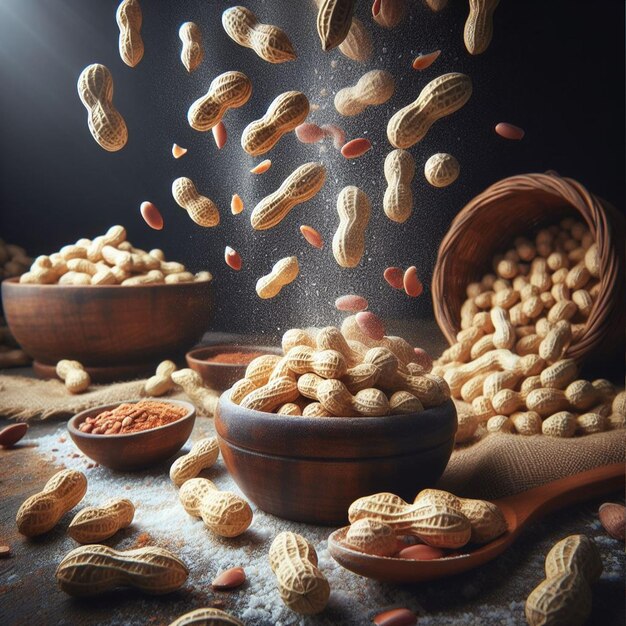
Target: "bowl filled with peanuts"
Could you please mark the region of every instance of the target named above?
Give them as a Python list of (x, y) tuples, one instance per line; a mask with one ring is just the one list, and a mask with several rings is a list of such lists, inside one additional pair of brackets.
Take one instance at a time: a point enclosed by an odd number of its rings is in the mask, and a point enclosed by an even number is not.
[(156, 363), (174, 354), (179, 354), (199, 340), (208, 327), (212, 308), (212, 275), (208, 272), (190, 273), (181, 262), (167, 261), (162, 250), (140, 250), (129, 243), (124, 226), (115, 225), (102, 235), (64, 246), (58, 252), (37, 257), (27, 272), (16, 278), (5, 280), (2, 285), (2, 297), (7, 323), (13, 335), (26, 352), (35, 359), (34, 368), (38, 374), (53, 378), (56, 363), (63, 358), (80, 361), (95, 381), (103, 381), (123, 378), (151, 371)]
[(444, 378), (430, 373), (428, 360), (402, 338), (382, 335), (375, 340), (363, 331), (355, 315), (344, 319), (341, 329), (329, 326), (321, 329), (291, 329), (282, 337), (282, 355), (265, 355), (252, 360), (244, 376), (220, 397), (216, 414), (216, 427), (222, 455), (230, 473), (244, 493), (262, 509), (283, 518), (317, 524), (336, 525), (345, 522), (349, 504), (361, 496), (378, 491), (391, 491), (410, 498), (418, 481), (420, 487), (432, 486), (444, 470), (452, 451), (457, 424), (456, 413)]
[(79, 413), (69, 420), (67, 426), (70, 436), (77, 447), (87, 456), (101, 465), (120, 471), (137, 470), (154, 465), (171, 457), (184, 445), (192, 431), (196, 415), (195, 407), (191, 403), (178, 400), (152, 400), (142, 399), (96, 407)]

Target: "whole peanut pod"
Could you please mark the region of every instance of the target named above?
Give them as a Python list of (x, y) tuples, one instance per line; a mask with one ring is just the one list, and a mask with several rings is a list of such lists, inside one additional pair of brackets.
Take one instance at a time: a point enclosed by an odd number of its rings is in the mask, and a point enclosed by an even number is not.
[(361, 363), (362, 359), (361, 355), (354, 351), (350, 346), (340, 330), (332, 326), (328, 326), (319, 330), (315, 338), (314, 346), (319, 350), (334, 350), (342, 354), (346, 361), (348, 368), (352, 368)]
[(411, 183), (415, 174), (415, 161), (409, 152), (397, 149), (390, 152), (385, 159), (384, 174), (388, 185), (383, 198), (383, 209), (388, 218), (395, 222), (402, 223), (408, 219), (413, 211), (413, 195), (411, 189)]
[(222, 25), (228, 36), (240, 45), (251, 49), (261, 58), (270, 63), (281, 63), (293, 60), (297, 57), (289, 38), (285, 32), (276, 26), (260, 23), (253, 12), (243, 6), (236, 6), (224, 11), (222, 15)]
[(170, 477), (173, 483), (178, 487), (188, 480), (197, 477), (203, 470), (213, 466), (217, 460), (219, 453), (219, 448), (216, 436), (197, 441), (192, 447), (190, 452), (176, 459), (170, 468)]
[(202, 44), (202, 40), (200, 28), (193, 22), (185, 22), (180, 26), (178, 34), (182, 43), (182, 47), (180, 55), (181, 60), (188, 72), (192, 72), (201, 64), (204, 54), (204, 50)]
[(328, 51), (340, 45), (346, 38), (351, 27), (353, 15), (356, 3), (356, 0), (323, 0), (318, 9), (317, 22), (317, 29), (323, 51)]
[(271, 380), (267, 384), (252, 391), (243, 398), (240, 402), (240, 406), (247, 409), (265, 412), (272, 412), (283, 404), (297, 400), (299, 396), (298, 388), (295, 380), (289, 377), (282, 376)]
[(90, 375), (85, 370), (82, 364), (78, 361), (63, 359), (56, 364), (56, 373), (64, 382), (66, 387), (70, 393), (75, 394), (81, 393), (87, 389), (91, 383)]
[(283, 220), (295, 206), (311, 199), (320, 191), (326, 179), (326, 167), (320, 163), (310, 162), (300, 166), (291, 174), (284, 181), (276, 191), (262, 199), (256, 206), (251, 214), (251, 225), (256, 230), (266, 230), (275, 226)]
[(476, 55), (483, 53), (488, 47), (491, 41), (493, 33), (493, 14), (499, 3), (499, 0), (469, 0), (470, 11), (464, 27), (464, 42), (469, 54)]
[(80, 74), (77, 85), (79, 96), (88, 113), (88, 126), (92, 135), (98, 144), (107, 151), (118, 151), (124, 147), (128, 139), (128, 132), (126, 124), (123, 118), (113, 105), (113, 80), (109, 69), (101, 64), (93, 64), (86, 67)]
[(252, 510), (247, 502), (235, 493), (224, 491), (219, 491), (211, 481), (201, 478), (193, 478), (183, 484), (179, 492), (179, 498), (187, 513), (192, 516), (201, 518), (206, 526), (217, 535), (224, 537), (235, 537), (241, 535), (250, 526), (253, 516)]
[(179, 589), (187, 579), (188, 570), (184, 563), (167, 550), (157, 547), (145, 547), (133, 550), (117, 551), (103, 545), (85, 545), (71, 551), (63, 558), (56, 571), (56, 578), (61, 590), (70, 595), (80, 597), (91, 596), (111, 590), (119, 586), (130, 586), (152, 595), (166, 594)]
[(155, 375), (149, 378), (144, 385), (144, 393), (149, 396), (157, 397), (165, 394), (174, 387), (174, 383), (171, 378), (172, 373), (176, 372), (177, 366), (173, 361), (165, 360), (157, 366)]
[(269, 553), (270, 566), (277, 579), (280, 596), (287, 607), (300, 614), (311, 615), (319, 613), (326, 607), (330, 593), (330, 589), (327, 579), (317, 566), (317, 555), (313, 547), (301, 536), (291, 532), (282, 532), (273, 540)]
[[(354, 16), (351, 21), (351, 26), (345, 39), (338, 46), (339, 51), (345, 56), (355, 61), (364, 62), (371, 58), (373, 51), (373, 46), (371, 36), (362, 21)], [(321, 1), (316, 0), (319, 6)]]
[(411, 414), (421, 412), (424, 408), (421, 400), (411, 393), (406, 391), (398, 391), (393, 393), (389, 399), (390, 414), (394, 415), (399, 414)]
[(115, 248), (125, 241), (127, 236), (126, 229), (120, 225), (115, 225), (110, 227), (106, 233), (93, 239), (93, 241), (87, 246), (87, 258), (94, 263), (102, 260), (103, 256), (103, 249), (106, 245)]
[(288, 91), (276, 97), (271, 104), (263, 117), (248, 124), (242, 133), (241, 144), (244, 150), (253, 157), (266, 153), (275, 145), (284, 134), (291, 131), (304, 122), (309, 113), (310, 107), (308, 99), (303, 93), (296, 91)]
[(357, 521), (349, 527), (344, 538), (343, 543), (349, 547), (358, 551), (373, 555), (382, 556), (391, 556), (397, 552), (397, 541), (396, 536), (392, 528), (383, 522), (372, 519), (364, 518)]
[(387, 128), (387, 135), (390, 142), (395, 148), (408, 148), (422, 140), (434, 122), (459, 110), (470, 98), (472, 91), (471, 79), (466, 75), (459, 73), (448, 73), (436, 78), (426, 85), (415, 101), (396, 112), (389, 120)]
[(244, 626), (244, 623), (226, 612), (216, 608), (200, 608), (189, 612), (181, 616), (172, 622), (169, 626)]
[(264, 354), (252, 360), (246, 368), (245, 372), (244, 379), (252, 382), (255, 388), (257, 388), (267, 384), (273, 371), (282, 358), (278, 355), (272, 354)]
[(256, 284), (256, 291), (258, 296), (263, 299), (273, 298), (281, 291), (283, 287), (289, 284), (295, 280), (299, 273), (299, 264), (296, 256), (291, 256), (279, 260), (273, 267), (270, 273), (260, 278)]
[(395, 83), (392, 75), (388, 72), (384, 70), (371, 70), (363, 75), (354, 86), (344, 88), (338, 91), (334, 99), (334, 106), (339, 113), (344, 116), (354, 116), (360, 114), (369, 106), (374, 106), (382, 104), (388, 101), (394, 93)]
[(79, 503), (85, 495), (87, 487), (87, 480), (84, 474), (75, 470), (66, 469), (56, 473), (50, 478), (41, 491), (28, 498), (20, 507), (17, 513), (16, 520), (19, 532), (28, 537), (40, 535), (49, 531), (56, 525), (63, 515)]
[(590, 586), (599, 578), (602, 571), (602, 564), (598, 550), (594, 542), (584, 535), (572, 535), (557, 543), (547, 555), (545, 564), (546, 578), (531, 592), (526, 601), (525, 608), (526, 618), (530, 626), (535, 626), (567, 624), (569, 626), (582, 626), (587, 620), (591, 611), (591, 593)]
[(371, 210), (370, 200), (365, 193), (355, 186), (347, 186), (342, 189), (337, 198), (337, 206), (340, 222), (332, 242), (333, 255), (340, 266), (346, 268), (352, 268), (358, 265), (363, 255), (365, 247), (365, 232), (370, 218)]
[(316, 345), (316, 339), (308, 332), (298, 328), (293, 328), (284, 333), (281, 340), (281, 345), (284, 355), (292, 348), (296, 346), (305, 345), (315, 349)]
[(569, 406), (569, 402), (565, 394), (562, 390), (550, 388), (541, 388), (530, 391), (526, 397), (526, 405), (528, 410), (537, 412), (540, 416), (545, 417), (561, 411), (565, 411)]
[(135, 511), (134, 505), (128, 499), (118, 499), (109, 501), (101, 507), (88, 507), (80, 511), (72, 520), (68, 528), (68, 533), (74, 540), (84, 544), (101, 542), (111, 537), (119, 530), (127, 527), (132, 523)]
[(571, 324), (564, 320), (558, 322), (547, 334), (539, 346), (539, 356), (549, 363), (553, 363), (561, 359), (572, 338)]
[(347, 370), (347, 365), (346, 360), (341, 352), (334, 350), (324, 350), (318, 351), (307, 346), (296, 346), (289, 351), (286, 355), (288, 368), (297, 374), (314, 373), (324, 378), (340, 378), (346, 374)]
[(458, 177), (460, 172), (460, 166), (458, 161), (453, 155), (446, 153), (435, 153), (426, 162), (424, 168), (424, 174), (427, 181), (434, 187), (441, 188), (448, 186), (454, 182)]
[(224, 114), (230, 108), (238, 108), (246, 104), (252, 93), (252, 85), (248, 77), (240, 71), (228, 71), (218, 76), (212, 81), (206, 94), (195, 101), (188, 110), (188, 121), (191, 127), (199, 131), (207, 131), (211, 129), (221, 121)]
[(218, 225), (220, 221), (220, 217), (218, 209), (212, 200), (199, 194), (192, 180), (186, 177), (178, 177), (172, 184), (172, 195), (179, 206), (187, 211), (191, 219), (197, 224), (204, 227), (214, 227)]
[(118, 7), (116, 14), (116, 20), (120, 31), (119, 40), (119, 49), (120, 55), (124, 63), (130, 67), (134, 67), (142, 60), (144, 53), (144, 44), (140, 32), (142, 21), (142, 14), (140, 5), (138, 0), (123, 0)]

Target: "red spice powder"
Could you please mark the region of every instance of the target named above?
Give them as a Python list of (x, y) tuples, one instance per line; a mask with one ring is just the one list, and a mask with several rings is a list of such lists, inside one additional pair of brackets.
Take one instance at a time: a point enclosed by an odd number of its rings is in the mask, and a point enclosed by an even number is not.
[(248, 365), (251, 361), (260, 356), (263, 356), (267, 353), (259, 352), (225, 352), (223, 353), (218, 353), (205, 359), (206, 362), (213, 363), (231, 364), (238, 365)]
[(93, 417), (89, 417), (79, 426), (79, 430), (86, 433), (107, 435), (132, 433), (155, 428), (169, 424), (182, 418), (187, 414), (186, 409), (169, 403), (152, 401), (142, 401), (135, 403), (122, 403), (113, 410), (105, 411)]

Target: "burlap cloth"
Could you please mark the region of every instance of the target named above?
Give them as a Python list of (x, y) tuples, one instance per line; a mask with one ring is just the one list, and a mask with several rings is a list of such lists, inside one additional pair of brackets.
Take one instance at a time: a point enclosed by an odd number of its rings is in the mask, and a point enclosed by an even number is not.
[[(438, 486), (460, 496), (493, 499), (515, 494), (549, 482), (603, 465), (626, 462), (626, 430), (618, 430), (569, 439), (562, 439), (538, 435), (528, 437), (511, 434), (479, 434), (474, 441), (455, 449)], [(45, 381), (16, 376), (0, 376), (0, 416), (22, 420), (43, 419), (68, 416), (92, 407), (141, 397), (145, 380), (141, 380), (91, 387), (87, 392), (74, 396), (68, 393), (64, 385), (58, 380)], [(185, 398), (182, 393), (173, 393), (168, 397)]]

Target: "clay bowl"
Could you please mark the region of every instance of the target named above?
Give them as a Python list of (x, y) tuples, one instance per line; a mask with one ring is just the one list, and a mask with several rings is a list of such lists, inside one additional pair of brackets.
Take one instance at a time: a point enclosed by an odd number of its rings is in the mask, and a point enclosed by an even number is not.
[(349, 505), (359, 497), (378, 492), (389, 491), (411, 501), (420, 489), (434, 485), (445, 469), (453, 448), (457, 422), (455, 407), (451, 401), (418, 414), (379, 417), (333, 418), (315, 418), (284, 416), (245, 409), (231, 402), (227, 390), (219, 399), (215, 422), (221, 452), (229, 472), (244, 494), (262, 510), (288, 520), (334, 526), (346, 524)]
[(34, 370), (43, 377), (55, 377), (54, 367), (60, 359), (71, 359), (80, 361), (96, 382), (119, 380), (153, 372), (155, 366), (163, 359), (181, 357), (184, 350), (198, 341), (207, 329), (212, 309), (212, 287), (210, 282), (132, 286), (124, 287), (117, 285), (89, 286), (20, 284), (15, 278), (2, 282), (2, 296), (6, 320), (11, 332), (25, 351), (35, 359)]
[(278, 347), (259, 346), (245, 345), (226, 344), (210, 346), (199, 347), (187, 352), (185, 357), (189, 367), (202, 375), (204, 383), (214, 390), (223, 391), (229, 388), (238, 380), (244, 377), (247, 364), (222, 363), (218, 362), (207, 362), (206, 358), (225, 353), (244, 353), (248, 354), (257, 353), (282, 355), (282, 350)]
[[(86, 410), (77, 414), (67, 422), (68, 431), (74, 443), (84, 454), (101, 465), (116, 470), (126, 471), (143, 469), (159, 463), (173, 456), (185, 443), (189, 437), (194, 426), (196, 411), (192, 404), (184, 401), (159, 399), (159, 401), (186, 408), (187, 413), (184, 417), (167, 425), (135, 433), (108, 435), (91, 434), (82, 432), (78, 429), (81, 423), (89, 417), (94, 416), (106, 410), (111, 410), (123, 403), (118, 402)], [(131, 400), (128, 402), (136, 402), (139, 400)]]

